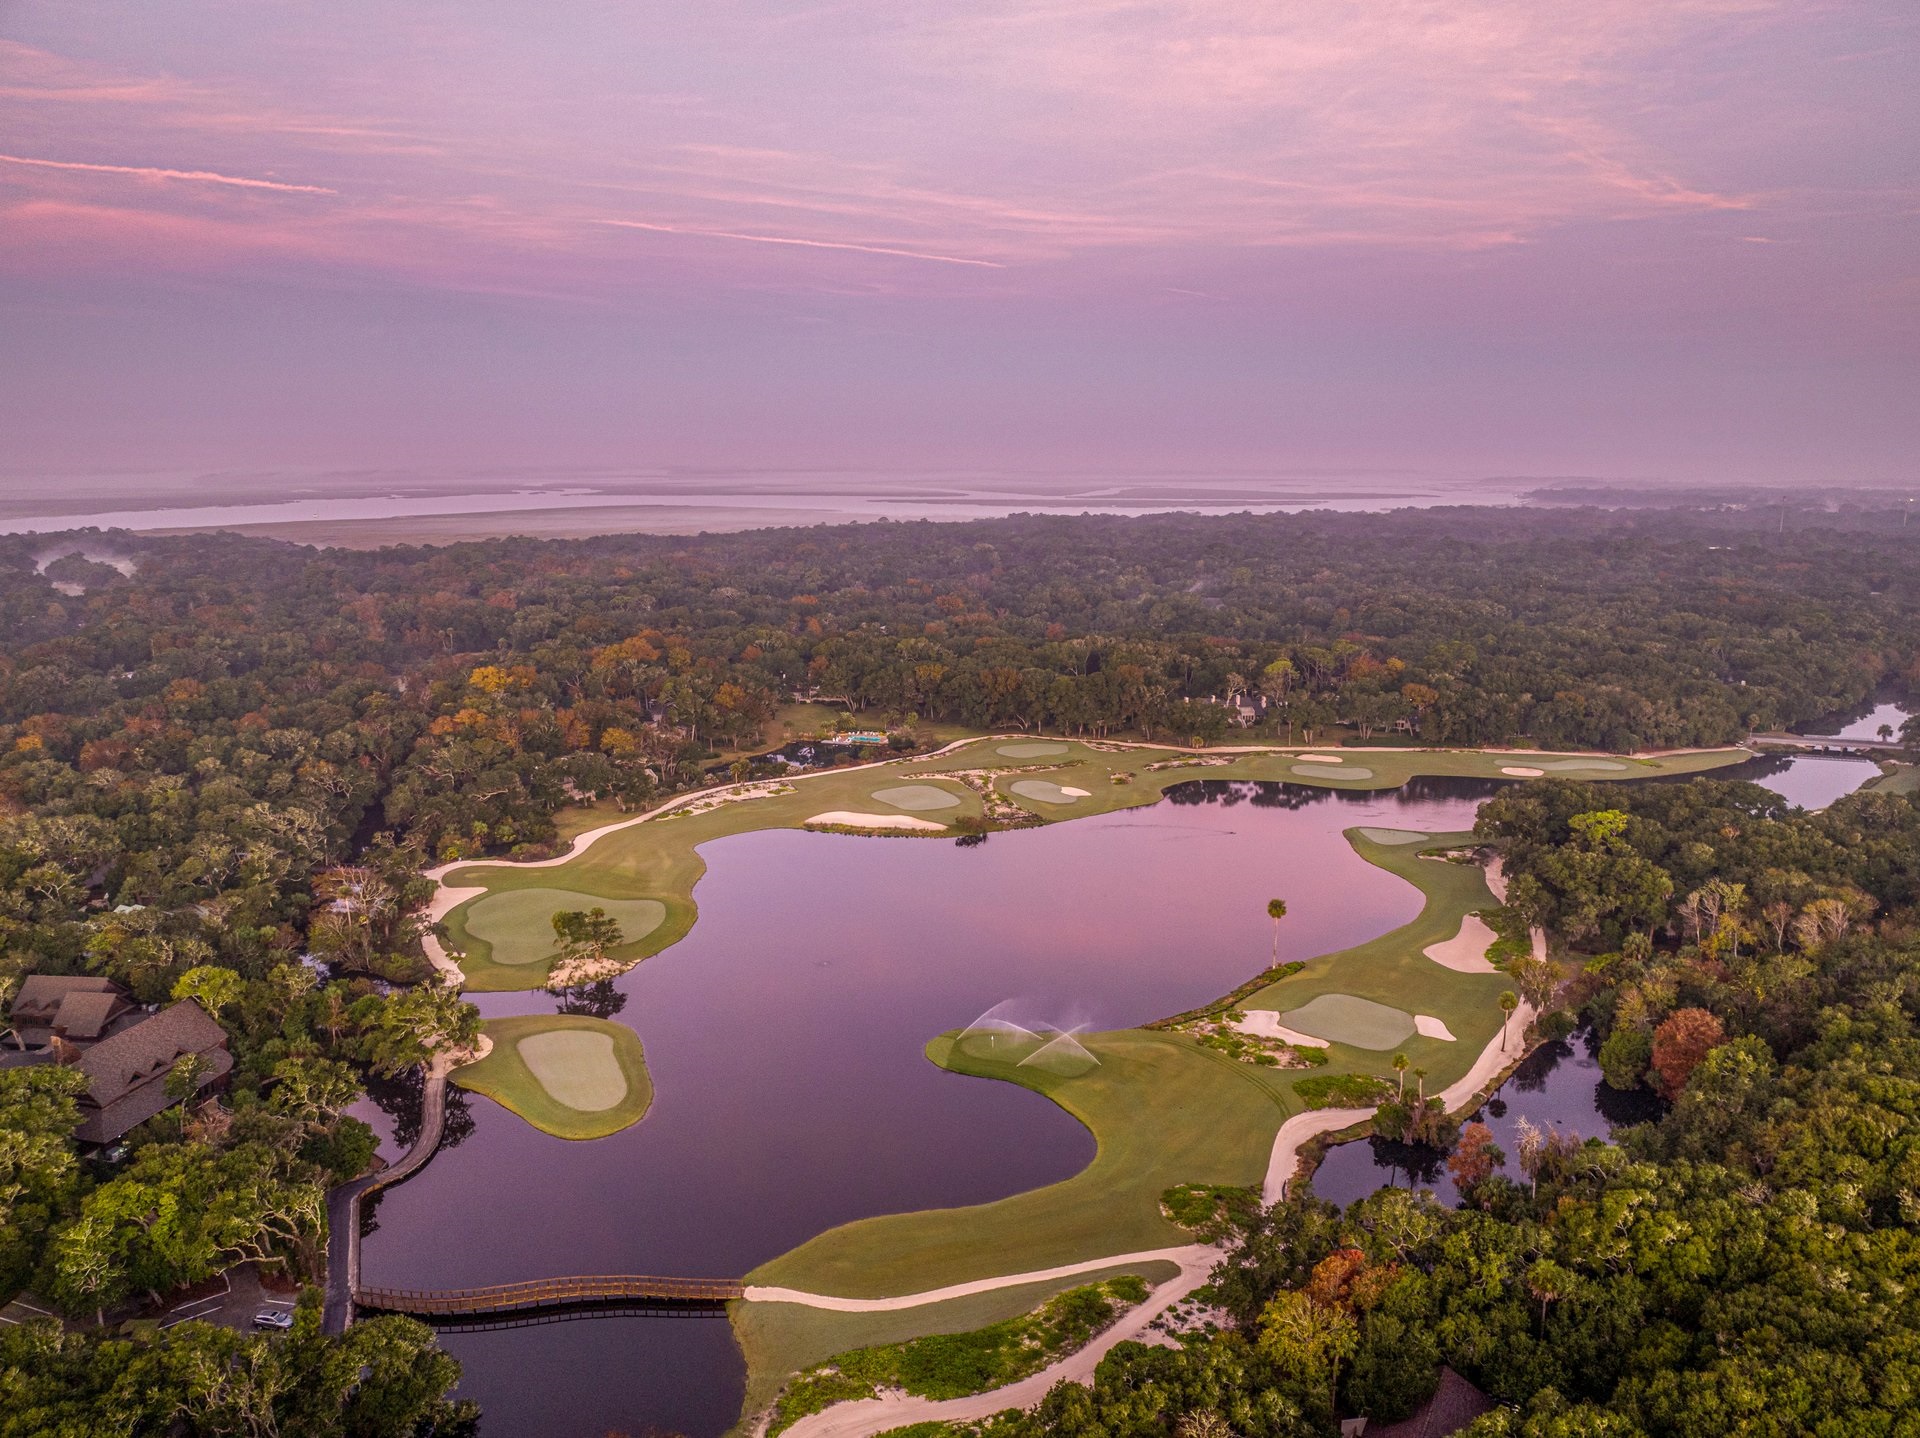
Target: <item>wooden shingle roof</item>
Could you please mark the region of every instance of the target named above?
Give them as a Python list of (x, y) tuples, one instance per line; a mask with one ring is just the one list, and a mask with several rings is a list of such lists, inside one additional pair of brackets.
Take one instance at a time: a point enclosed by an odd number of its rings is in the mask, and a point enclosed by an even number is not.
[(204, 1088), (231, 1070), (232, 1060), (226, 1049), (226, 1032), (193, 1000), (184, 1000), (141, 1022), (96, 1044), (78, 1058), (75, 1067), (86, 1075), (90, 1084), (82, 1106), (90, 1112), (75, 1134), (82, 1142), (109, 1143), (169, 1106), (174, 1100), (166, 1093), (166, 1077), (180, 1057), (198, 1054), (207, 1062), (198, 1086)]

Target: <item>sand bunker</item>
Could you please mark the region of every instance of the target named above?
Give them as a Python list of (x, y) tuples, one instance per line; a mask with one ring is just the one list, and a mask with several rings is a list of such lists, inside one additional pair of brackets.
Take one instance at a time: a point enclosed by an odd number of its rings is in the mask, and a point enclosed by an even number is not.
[(1407, 1012), (1352, 995), (1334, 993), (1316, 997), (1300, 1008), (1280, 1014), (1285, 1025), (1303, 1032), (1360, 1048), (1376, 1051), (1390, 1050), (1415, 1033), (1414, 1019)]
[(1291, 1029), (1280, 1023), (1280, 1015), (1277, 1011), (1263, 1010), (1248, 1010), (1243, 1019), (1231, 1025), (1240, 1031), (1252, 1035), (1274, 1038), (1296, 1046), (1322, 1048), (1329, 1047), (1329, 1041)]
[(649, 899), (615, 900), (563, 889), (531, 888), (490, 892), (474, 901), (464, 914), (464, 927), (470, 936), (488, 943), (492, 962), (505, 965), (535, 964), (552, 958), (557, 947), (551, 916), (562, 911), (585, 911), (599, 906), (620, 925), (625, 943), (643, 939), (663, 922), (667, 911), (660, 901)]
[(1399, 845), (1417, 842), (1429, 839), (1429, 835), (1423, 832), (1370, 827), (1361, 827), (1358, 831), (1362, 836), (1373, 842), (1384, 845)]
[(1071, 787), (1065, 787), (1043, 780), (1018, 780), (1009, 785), (1011, 792), (1020, 797), (1036, 802), (1055, 805), (1068, 804), (1089, 796), (1089, 791)]
[(946, 826), (938, 822), (897, 814), (876, 814), (847, 811), (831, 811), (809, 817), (804, 823), (808, 825), (826, 825), (840, 827), (883, 830), (890, 829), (897, 830), (944, 831)]
[(1453, 1043), (1455, 1038), (1444, 1021), (1436, 1017), (1428, 1015), (1414, 1015), (1415, 1030), (1419, 1035)]
[(1310, 777), (1329, 778), (1367, 779), (1372, 777), (1372, 770), (1360, 767), (1349, 768), (1307, 763), (1296, 763), (1291, 767), (1294, 774)]
[(1501, 772), (1506, 775), (1517, 777), (1543, 777), (1544, 771), (1539, 768), (1520, 766), (1502, 766)]
[(1341, 757), (1318, 754), (1302, 754), (1296, 757), (1301, 761), (1331, 764), (1341, 764), (1345, 761)]
[(572, 1029), (565, 1029), (527, 1035), (516, 1042), (516, 1052), (545, 1090), (559, 1103), (583, 1112), (601, 1112), (617, 1105), (627, 1096), (628, 1084), (615, 1055), (613, 1039), (608, 1034)]
[(1025, 741), (997, 745), (995, 752), (1004, 757), (1020, 759), (1046, 757), (1068, 753), (1068, 744), (1049, 741)]
[(1496, 973), (1495, 966), (1484, 957), (1498, 935), (1479, 916), (1470, 914), (1463, 918), (1460, 929), (1453, 938), (1428, 946), (1424, 951), (1426, 956), (1447, 969), (1462, 973)]
[(933, 811), (959, 807), (962, 801), (958, 795), (932, 785), (916, 784), (893, 787), (876, 791), (871, 796), (874, 800), (888, 804), (894, 807), (911, 811)]

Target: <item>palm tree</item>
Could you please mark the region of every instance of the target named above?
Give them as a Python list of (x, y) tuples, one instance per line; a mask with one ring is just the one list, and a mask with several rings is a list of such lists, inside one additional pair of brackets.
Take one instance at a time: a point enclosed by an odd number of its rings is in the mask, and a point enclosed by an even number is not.
[(1275, 898), (1268, 901), (1266, 908), (1267, 916), (1273, 921), (1272, 962), (1277, 964), (1278, 942), (1280, 922), (1287, 914), (1287, 905), (1284, 899)]
[(1519, 998), (1512, 990), (1502, 992), (1499, 998), (1499, 1005), (1503, 1012), (1502, 1043), (1502, 1051), (1505, 1052), (1507, 1048), (1508, 1034), (1511, 1016), (1518, 1007)]
[(1403, 1053), (1396, 1053), (1392, 1060), (1392, 1066), (1396, 1072), (1398, 1083), (1397, 1102), (1404, 1102), (1404, 1089), (1406, 1072), (1409, 1066), (1409, 1061), (1407, 1055)]

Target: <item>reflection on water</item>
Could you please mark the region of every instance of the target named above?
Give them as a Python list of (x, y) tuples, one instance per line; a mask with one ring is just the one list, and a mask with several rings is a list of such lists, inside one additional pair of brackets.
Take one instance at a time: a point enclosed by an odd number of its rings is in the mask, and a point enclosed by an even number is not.
[(1712, 773), (1709, 777), (1728, 780), (1746, 780), (1768, 788), (1799, 807), (1810, 810), (1822, 809), (1856, 790), (1879, 775), (1880, 769), (1868, 758), (1813, 755), (1762, 756)]
[[(363, 1251), (367, 1283), (442, 1288), (587, 1272), (736, 1277), (833, 1225), (869, 1215), (988, 1201), (1066, 1178), (1092, 1159), (1092, 1136), (1061, 1109), (1024, 1088), (948, 1074), (925, 1061), (923, 1044), (1011, 998), (1063, 1028), (1131, 1025), (1209, 1001), (1267, 966), (1272, 937), (1267, 900), (1287, 898), (1282, 959), (1346, 948), (1414, 917), (1419, 891), (1359, 858), (1339, 833), (1361, 823), (1434, 832), (1468, 828), (1489, 781), (1431, 780), (1384, 794), (1214, 781), (1179, 785), (1168, 804), (993, 836), (957, 855), (952, 844), (770, 830), (706, 844), (700, 920), (686, 939), (605, 987), (564, 1001), (612, 1009), (642, 1037), (657, 1095), (644, 1122), (610, 1138), (577, 1144), (545, 1136), (482, 1098), (470, 1099), (472, 1134), (381, 1199)], [(731, 1424), (743, 1374), (726, 1327), (642, 1317), (446, 1337), (469, 1367), (460, 1391), (484, 1402), (489, 1434), (581, 1434), (663, 1427), (706, 1438)], [(544, 993), (475, 995), (488, 1015), (555, 1010)]]
[[(1898, 736), (1903, 724), (1916, 711), (1907, 704), (1888, 700), (1879, 700), (1854, 710), (1835, 713), (1811, 724), (1799, 727), (1797, 731), (1813, 736), (1852, 739), (1878, 739)], [(1888, 730), (1891, 734), (1882, 734), (1882, 729)]]
[[(1610, 1138), (1616, 1127), (1648, 1121), (1663, 1111), (1662, 1102), (1648, 1091), (1618, 1092), (1602, 1082), (1591, 1030), (1580, 1030), (1571, 1040), (1546, 1043), (1529, 1055), (1502, 1086), (1469, 1119), (1487, 1123), (1507, 1158), (1507, 1176), (1516, 1177), (1518, 1124), (1524, 1118), (1540, 1129), (1556, 1129), (1582, 1137)], [(1310, 1182), (1314, 1194), (1345, 1206), (1385, 1186), (1431, 1189), (1444, 1205), (1458, 1204), (1459, 1196), (1445, 1167), (1447, 1153), (1436, 1149), (1370, 1137), (1331, 1148)]]

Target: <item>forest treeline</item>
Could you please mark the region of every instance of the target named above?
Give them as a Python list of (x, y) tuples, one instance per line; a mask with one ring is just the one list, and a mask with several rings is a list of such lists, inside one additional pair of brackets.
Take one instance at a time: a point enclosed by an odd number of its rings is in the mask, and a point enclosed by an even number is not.
[[(105, 975), (149, 1003), (192, 997), (228, 1031), (236, 1064), (223, 1103), (153, 1119), (111, 1170), (77, 1157), (71, 1073), (49, 1067), (0, 1073), (0, 1290), (26, 1285), (77, 1318), (113, 1315), (247, 1258), (311, 1275), (324, 1241), (324, 1188), (366, 1163), (373, 1135), (346, 1111), (370, 1074), (399, 1074), (474, 1033), (474, 1010), (422, 977), (418, 869), (437, 858), (545, 852), (562, 805), (596, 795), (630, 806), (703, 781), (717, 753), (749, 753), (777, 708), (804, 693), (891, 729), (924, 722), (1213, 742), (1235, 733), (1228, 695), (1259, 695), (1258, 738), (1410, 730), (1421, 742), (1633, 748), (1718, 743), (1810, 718), (1915, 678), (1920, 559), (1896, 534), (1757, 532), (1734, 515), (1458, 510), (1359, 516), (1049, 518), (338, 552), (232, 537), (88, 537), (136, 571), (67, 558), (45, 537), (0, 539), (0, 1001), (30, 972)], [(1601, 1150), (1524, 1186), (1491, 1175), (1459, 1215), (1383, 1198), (1344, 1218), (1304, 1204), (1269, 1213), (1246, 1239), (1237, 1331), (1188, 1354), (1125, 1355), (1093, 1394), (1056, 1396), (1032, 1425), (1148, 1433), (1208, 1413), (1246, 1438), (1316, 1431), (1339, 1405), (1405, 1406), (1442, 1356), (1518, 1404), (1603, 1407), (1636, 1427), (1538, 1427), (1538, 1432), (1690, 1432), (1620, 1398), (1654, 1371), (1744, 1373), (1827, 1361), (1875, 1322), (1905, 1336), (1907, 1305), (1885, 1286), (1907, 1264), (1904, 1083), (1912, 980), (1910, 804), (1885, 795), (1808, 819), (1747, 788), (1686, 813), (1637, 794), (1601, 806), (1626, 818), (1575, 824), (1593, 789), (1545, 784), (1488, 811), (1517, 860), (1514, 901), (1599, 957), (1579, 1001), (1605, 1030), (1610, 1072), (1679, 1094), (1662, 1138)], [(87, 1433), (142, 1393), (139, 1422), (199, 1432), (460, 1433), (473, 1415), (444, 1399), (452, 1367), (409, 1360), (426, 1339), (403, 1319), (328, 1341), (309, 1312), (289, 1346), (183, 1328), (121, 1344), (0, 1328), (0, 1433)], [(1693, 1120), (1688, 1092), (1738, 1057), (1767, 1098), (1743, 1127), (1720, 1098)], [(1774, 1303), (1776, 1280), (1807, 1307), (1767, 1359), (1753, 1357), (1758, 1308), (1723, 1317), (1715, 1302)], [(1827, 1188), (1777, 1188), (1770, 1155), (1828, 1146), (1847, 1167)], [(1900, 1157), (1857, 1155), (1826, 1130), (1867, 1102)], [(1864, 1414), (1891, 1390), (1858, 1366), (1858, 1383), (1815, 1395)], [(358, 1407), (309, 1400), (349, 1369), (375, 1375)], [(1771, 1252), (1788, 1241), (1837, 1269), (1828, 1289)], [(1731, 1334), (1743, 1368), (1715, 1369), (1702, 1334)], [(1712, 950), (1727, 912), (1765, 938)], [(1311, 1336), (1344, 1312), (1360, 1346)], [(1743, 895), (1685, 903), (1712, 881)]]

